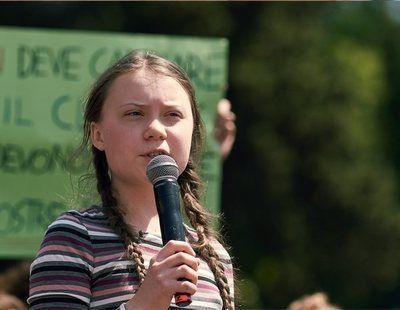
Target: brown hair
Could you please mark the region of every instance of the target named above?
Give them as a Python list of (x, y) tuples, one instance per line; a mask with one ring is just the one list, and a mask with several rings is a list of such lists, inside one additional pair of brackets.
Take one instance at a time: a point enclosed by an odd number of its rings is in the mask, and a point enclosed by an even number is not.
[(108, 165), (104, 151), (100, 151), (90, 143), (90, 123), (99, 121), (102, 108), (111, 84), (121, 74), (142, 69), (149, 70), (157, 74), (174, 78), (182, 86), (189, 96), (194, 123), (190, 156), (187, 166), (178, 179), (185, 212), (191, 225), (197, 232), (198, 240), (192, 242), (192, 246), (198, 255), (205, 260), (214, 274), (223, 302), (223, 309), (231, 309), (232, 300), (228, 283), (223, 266), (215, 250), (210, 244), (209, 240), (213, 238), (219, 239), (218, 235), (211, 226), (210, 214), (204, 209), (200, 202), (202, 185), (201, 179), (196, 171), (204, 138), (204, 128), (196, 102), (194, 90), (185, 72), (174, 63), (147, 51), (134, 51), (122, 58), (104, 72), (93, 86), (86, 101), (84, 116), (82, 148), (91, 148), (97, 183), (97, 190), (100, 196), (103, 207), (109, 215), (111, 224), (116, 232), (120, 235), (126, 247), (128, 256), (135, 262), (136, 269), (142, 283), (146, 274), (143, 258), (138, 245), (140, 238), (138, 232), (132, 233), (124, 221), (116, 199), (112, 192)]

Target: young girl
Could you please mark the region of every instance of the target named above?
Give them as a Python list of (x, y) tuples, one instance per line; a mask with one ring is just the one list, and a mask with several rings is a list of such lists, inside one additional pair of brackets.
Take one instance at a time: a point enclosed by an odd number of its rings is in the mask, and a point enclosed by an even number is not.
[[(200, 203), (201, 183), (196, 168), (203, 137), (203, 128), (196, 102), (193, 88), (184, 72), (172, 62), (148, 52), (133, 52), (124, 57), (100, 76), (89, 95), (85, 108), (83, 145), (91, 148), (98, 192), (101, 198), (101, 205), (82, 211), (70, 211), (63, 214), (49, 226), (37, 256), (31, 267), (29, 309), (175, 309), (174, 294), (179, 292), (192, 295), (192, 304), (182, 309), (234, 309), (233, 292), (233, 270), (230, 258), (210, 225), (209, 215)], [(163, 153), (174, 158), (178, 165), (180, 175), (178, 179), (184, 209), (192, 228), (186, 227), (186, 241), (170, 241), (163, 247), (153, 188), (146, 175), (147, 164), (154, 157)]]

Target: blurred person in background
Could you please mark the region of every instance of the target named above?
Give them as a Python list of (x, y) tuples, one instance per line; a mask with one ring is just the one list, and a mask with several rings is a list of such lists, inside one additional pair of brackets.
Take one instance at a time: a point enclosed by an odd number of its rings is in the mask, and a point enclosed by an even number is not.
[(328, 297), (326, 293), (321, 292), (317, 292), (315, 293), (310, 295), (306, 295), (294, 301), (289, 305), (288, 310), (338, 310), (341, 309), (334, 305), (330, 304), (330, 302)]
[(31, 261), (29, 259), (16, 261), (12, 260), (4, 260), (1, 262), (0, 285), (0, 310), (23, 310), (27, 309), (27, 305), (25, 301), (28, 295), (29, 284), (29, 268)]

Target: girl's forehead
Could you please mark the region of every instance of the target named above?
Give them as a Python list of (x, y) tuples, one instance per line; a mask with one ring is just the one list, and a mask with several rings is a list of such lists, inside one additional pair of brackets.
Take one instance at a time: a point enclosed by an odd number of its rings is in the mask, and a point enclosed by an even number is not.
[(137, 70), (139, 71), (125, 72), (118, 76), (110, 86), (107, 91), (103, 104), (123, 102), (133, 102), (142, 103), (155, 101), (174, 103), (183, 103), (190, 106), (192, 105), (192, 99), (189, 92), (187, 90), (178, 80), (172, 77), (154, 72), (150, 70)]
[(141, 69), (133, 71), (126, 72), (119, 75), (114, 80), (111, 84), (110, 88), (117, 85), (132, 84), (139, 86), (148, 87), (159, 84), (161, 82), (178, 83), (183, 89), (183, 86), (179, 83), (177, 78), (173, 77), (170, 75), (153, 71), (145, 68), (141, 68)]

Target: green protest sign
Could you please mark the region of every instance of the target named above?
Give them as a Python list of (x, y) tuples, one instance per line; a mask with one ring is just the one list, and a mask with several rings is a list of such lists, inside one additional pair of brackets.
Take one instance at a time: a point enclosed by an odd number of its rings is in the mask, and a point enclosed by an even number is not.
[(207, 129), (207, 139), (206, 152), (202, 162), (202, 174), (206, 187), (205, 205), (213, 212), (219, 212), (220, 161), (217, 144), (213, 136), (214, 124), (217, 102), (223, 96), (227, 78), (227, 59), (228, 45), (225, 39), (217, 39), (151, 35), (107, 33), (11, 28), (0, 28), (0, 257), (21, 257), (34, 255), (49, 223), (63, 211), (78, 207), (72, 203), (77, 184), (77, 178), (86, 171), (86, 165), (68, 160), (80, 142), (82, 119), (82, 103), (92, 82), (109, 65), (132, 49), (149, 49), (178, 63), (186, 70), (195, 86), (200, 107)]

